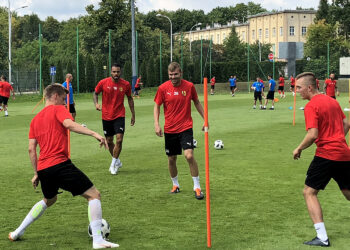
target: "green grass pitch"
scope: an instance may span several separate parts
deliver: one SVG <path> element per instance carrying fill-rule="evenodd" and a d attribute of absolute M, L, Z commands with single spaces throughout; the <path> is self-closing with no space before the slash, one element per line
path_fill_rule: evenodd
<path fill-rule="evenodd" d="M 301 244 L 315 236 L 313 225 L 308 216 L 302 193 L 306 171 L 314 153 L 315 145 L 304 151 L 300 160 L 292 160 L 292 152 L 305 135 L 303 111 L 298 109 L 307 102 L 297 97 L 296 126 L 292 126 L 292 111 L 287 108 L 292 106 L 293 98 L 290 92 L 275 105 L 276 110 L 253 110 L 253 93 L 239 93 L 233 98 L 228 92 L 209 97 L 209 120 L 211 201 L 212 249 L 314 249 Z M 130 114 L 126 101 L 126 132 L 121 157 L 123 167 L 117 176 L 110 175 L 108 171 L 111 158 L 107 150 L 100 149 L 94 138 L 75 134 L 71 136 L 72 161 L 89 176 L 101 193 L 102 197 L 103 216 L 111 225 L 110 241 L 119 243 L 121 249 L 206 249 L 206 211 L 205 200 L 199 201 L 195 199 L 192 189 L 193 185 L 188 166 L 183 156 L 178 157 L 179 180 L 182 192 L 173 196 L 168 194 L 171 186 L 164 149 L 164 139 L 155 136 L 153 124 L 154 89 L 143 92 L 140 99 L 135 99 L 136 123 L 134 127 L 129 126 Z M 34 116 L 31 112 L 40 96 L 19 96 L 15 101 L 9 100 L 9 117 L 5 118 L 4 113 L 0 112 L 0 148 L 1 162 L 0 249 L 91 249 L 92 242 L 88 235 L 87 201 L 80 197 L 72 198 L 69 192 L 59 195 L 57 203 L 46 211 L 42 217 L 28 228 L 21 241 L 11 243 L 7 238 L 8 232 L 16 228 L 33 205 L 42 198 L 41 189 L 33 190 L 30 181 L 33 175 L 27 151 L 29 124 Z M 334 249 L 347 249 L 350 243 L 349 216 L 350 205 L 341 194 L 335 182 L 331 181 L 326 190 L 319 195 L 323 209 L 327 231 Z M 102 134 L 101 113 L 94 110 L 91 94 L 76 95 L 77 122 L 86 124 L 90 128 Z M 199 143 L 194 155 L 199 163 L 202 188 L 205 192 L 204 134 L 201 130 L 203 122 L 193 106 L 194 136 Z M 213 144 L 216 139 L 222 139 L 225 145 L 224 150 L 215 150 Z M 337 99 L 343 108 L 347 107 L 348 99 L 345 94 Z M 42 104 L 34 113 L 43 108 Z M 160 122 L 164 125 L 163 115 Z"/>

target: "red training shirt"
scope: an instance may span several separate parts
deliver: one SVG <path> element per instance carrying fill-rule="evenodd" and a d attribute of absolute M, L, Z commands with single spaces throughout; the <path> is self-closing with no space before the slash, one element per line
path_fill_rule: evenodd
<path fill-rule="evenodd" d="M 336 161 L 350 161 L 350 150 L 347 145 L 344 133 L 343 122 L 345 116 L 338 102 L 334 99 L 328 96 L 322 94 L 318 94 L 311 99 L 309 103 L 305 106 L 304 112 L 306 129 L 314 128 L 318 128 L 318 137 L 315 142 L 317 146 L 316 153 L 315 155 L 326 159 Z"/>
<path fill-rule="evenodd" d="M 0 94 L 1 96 L 9 98 L 10 96 L 10 91 L 13 91 L 13 87 L 12 86 L 9 82 L 3 81 L 4 82 L 0 82 Z"/>
<path fill-rule="evenodd" d="M 37 171 L 39 171 L 53 166 L 68 160 L 68 138 L 67 129 L 63 125 L 63 121 L 67 119 L 73 120 L 72 116 L 65 107 L 64 105 L 51 105 L 46 107 L 35 116 L 31 122 L 30 127 L 29 135 L 29 139 L 35 139 L 38 143 L 40 148 L 40 152 L 38 161 L 37 166 Z"/>
<path fill-rule="evenodd" d="M 140 84 L 140 78 L 137 78 L 135 86 L 135 88 L 139 88 L 140 86 L 139 82 Z"/>
<path fill-rule="evenodd" d="M 163 104 L 164 106 L 164 114 L 165 118 L 164 133 L 179 133 L 191 128 L 193 125 L 193 121 L 191 115 L 191 100 L 195 101 L 199 99 L 193 83 L 187 81 L 182 79 L 180 85 L 176 87 L 174 87 L 170 80 L 160 85 L 157 91 L 156 95 L 154 99 L 155 103 L 160 106 Z"/>
<path fill-rule="evenodd" d="M 317 89 L 319 89 L 319 81 L 316 77 L 316 81 Z"/>
<path fill-rule="evenodd" d="M 285 78 L 281 77 L 279 79 L 279 86 L 284 86 L 284 79 Z"/>
<path fill-rule="evenodd" d="M 333 96 L 333 97 L 335 96 L 336 80 L 328 79 L 325 80 L 326 90 L 326 94 L 329 96 Z"/>
<path fill-rule="evenodd" d="M 291 81 L 290 85 L 291 83 L 291 86 L 295 86 L 295 78 L 291 77 L 290 81 Z"/>
<path fill-rule="evenodd" d="M 211 81 L 211 86 L 214 86 L 216 82 L 215 78 L 212 78 Z"/>
<path fill-rule="evenodd" d="M 120 117 L 125 117 L 124 95 L 131 96 L 131 88 L 129 82 L 121 78 L 120 77 L 117 83 L 113 82 L 112 77 L 109 77 L 104 79 L 99 82 L 95 89 L 96 94 L 103 92 L 102 99 L 102 119 L 110 121 Z"/>

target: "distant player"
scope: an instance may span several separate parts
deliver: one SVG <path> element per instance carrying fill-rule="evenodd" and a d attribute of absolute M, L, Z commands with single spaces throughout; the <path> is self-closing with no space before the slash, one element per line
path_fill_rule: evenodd
<path fill-rule="evenodd" d="M 335 99 L 336 99 L 336 93 L 339 97 L 339 92 L 337 86 L 337 81 L 335 79 L 335 75 L 336 74 L 332 73 L 330 74 L 330 78 L 325 80 L 324 89 L 324 90 L 326 94 L 327 95 Z"/>
<path fill-rule="evenodd" d="M 318 90 L 320 90 L 319 79 L 316 78 L 317 91 Z"/>
<path fill-rule="evenodd" d="M 232 75 L 229 79 L 231 94 L 233 98 L 235 95 L 236 89 L 237 91 L 237 84 L 236 86 L 237 79 L 235 74 L 233 77 Z"/>
<path fill-rule="evenodd" d="M 181 155 L 183 149 L 184 155 L 189 165 L 190 171 L 194 184 L 193 188 L 196 199 L 200 200 L 204 198 L 204 195 L 201 190 L 199 179 L 198 165 L 194 157 L 193 132 L 193 121 L 191 115 L 191 100 L 192 100 L 199 114 L 204 118 L 204 113 L 203 108 L 198 98 L 196 90 L 192 83 L 182 79 L 182 73 L 180 65 L 176 61 L 169 64 L 168 69 L 169 81 L 166 82 L 159 86 L 156 95 L 154 99 L 155 103 L 154 108 L 154 120 L 155 132 L 157 136 L 162 137 L 163 133 L 159 123 L 160 107 L 162 105 L 164 106 L 165 126 L 164 124 L 165 147 L 165 151 L 168 158 L 168 166 L 171 178 L 173 183 L 173 187 L 170 193 L 175 194 L 180 192 L 180 186 L 178 180 L 178 173 L 176 163 L 177 159 L 177 155 Z"/>
<path fill-rule="evenodd" d="M 278 92 L 281 98 L 285 98 L 284 87 L 285 83 L 284 78 L 282 75 L 282 73 L 279 78 L 279 85 Z"/>
<path fill-rule="evenodd" d="M 12 91 L 13 100 L 15 100 L 15 94 L 14 90 L 12 86 L 9 82 L 5 81 L 7 80 L 5 76 L 3 75 L 1 75 L 0 80 L 0 111 L 4 110 L 5 116 L 6 118 L 8 115 L 8 101 Z"/>
<path fill-rule="evenodd" d="M 269 76 L 268 74 L 269 86 L 269 91 L 266 98 L 264 107 L 262 108 L 265 109 L 266 109 L 266 107 L 269 99 L 270 100 L 272 101 L 272 105 L 270 109 L 270 110 L 274 110 L 274 96 L 276 83 L 270 74 Z"/>
<path fill-rule="evenodd" d="M 131 87 L 129 83 L 120 77 L 121 75 L 121 66 L 118 64 L 113 64 L 111 68 L 111 76 L 100 81 L 96 87 L 93 95 L 93 99 L 96 110 L 101 111 L 102 109 L 102 121 L 104 133 L 106 137 L 112 159 L 109 170 L 113 176 L 118 173 L 118 169 L 123 165 L 119 158 L 122 148 L 123 139 L 125 130 L 125 117 L 124 96 L 127 97 L 130 110 L 132 115 L 131 120 L 131 126 L 134 126 L 135 120 L 134 102 L 131 93 Z M 98 102 L 98 96 L 102 91 L 102 107 Z M 114 144 L 114 135 L 116 135 L 116 144 Z"/>
<path fill-rule="evenodd" d="M 264 85 L 261 81 L 260 77 L 257 77 L 255 82 L 252 84 L 251 89 L 254 90 L 254 102 L 253 109 L 256 109 L 256 105 L 257 99 L 259 99 L 260 105 L 260 109 L 263 109 L 262 102 L 262 96 L 264 96 Z"/>
<path fill-rule="evenodd" d="M 9 238 L 12 242 L 18 240 L 29 226 L 43 214 L 45 210 L 56 202 L 59 188 L 71 192 L 73 196 L 80 195 L 88 200 L 88 210 L 93 239 L 93 249 L 118 247 L 119 245 L 104 240 L 101 235 L 102 215 L 102 211 L 99 192 L 90 180 L 84 173 L 74 166 L 68 156 L 68 136 L 67 129 L 77 133 L 91 136 L 99 141 L 100 146 L 107 148 L 106 140 L 101 135 L 82 126 L 74 122 L 72 117 L 65 107 L 65 98 L 69 91 L 59 84 L 52 84 L 45 88 L 44 94 L 46 102 L 44 109 L 37 114 L 33 119 L 30 125 L 29 136 L 29 155 L 34 171 L 34 176 L 31 181 L 35 189 L 41 181 L 41 187 L 44 198 L 34 205 L 21 224 L 15 231 L 9 233 Z M 70 211 L 69 206 L 62 207 L 64 213 Z M 40 148 L 39 158 L 37 158 L 37 148 L 38 144 Z"/>
<path fill-rule="evenodd" d="M 214 77 L 210 80 L 211 88 L 211 95 L 214 95 L 215 84 L 216 82 L 215 76 L 212 76 Z"/>
<path fill-rule="evenodd" d="M 74 120 L 75 122 L 76 112 L 75 107 L 75 103 L 73 97 L 73 91 L 72 82 L 73 78 L 72 74 L 68 73 L 67 75 L 66 73 L 66 79 L 69 79 L 69 112 L 71 113 Z M 66 88 L 67 88 L 67 82 L 66 81 L 61 85 Z M 66 104 L 67 102 L 67 97 L 66 99 Z"/>
<path fill-rule="evenodd" d="M 293 152 L 294 159 L 299 159 L 303 150 L 315 143 L 317 147 L 316 152 L 307 172 L 303 193 L 310 216 L 314 224 L 317 236 L 311 240 L 303 243 L 308 245 L 329 247 L 330 243 L 327 234 L 323 218 L 322 210 L 317 196 L 320 190 L 324 190 L 327 185 L 332 178 L 336 181 L 341 191 L 347 200 L 350 200 L 350 150 L 346 142 L 345 135 L 348 133 L 350 125 L 338 102 L 328 96 L 319 93 L 316 86 L 315 75 L 309 72 L 305 72 L 296 77 L 296 90 L 303 99 L 309 100 L 304 110 L 305 122 L 307 133 L 301 143 Z M 342 213 L 341 208 L 337 212 Z"/>
<path fill-rule="evenodd" d="M 293 74 L 290 78 L 290 90 L 292 93 L 294 97 L 295 94 L 295 77 L 294 79 Z"/>
<path fill-rule="evenodd" d="M 141 87 L 143 84 L 141 81 L 141 75 L 137 78 L 134 88 L 134 97 L 135 95 L 138 99 L 139 98 L 139 94 L 140 94 Z"/>

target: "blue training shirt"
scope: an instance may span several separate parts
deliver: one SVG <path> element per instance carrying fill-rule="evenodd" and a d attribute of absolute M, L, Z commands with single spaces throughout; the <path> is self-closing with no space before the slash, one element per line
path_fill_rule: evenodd
<path fill-rule="evenodd" d="M 73 90 L 72 85 L 73 84 L 69 83 L 69 103 L 72 104 L 74 103 L 73 96 Z M 61 85 L 66 88 L 67 88 L 67 83 L 65 82 Z M 67 97 L 65 101 L 67 104 Z"/>
<path fill-rule="evenodd" d="M 231 86 L 236 86 L 236 78 L 231 78 L 229 79 L 230 85 Z"/>
<path fill-rule="evenodd" d="M 275 91 L 275 89 L 276 83 L 274 79 L 270 79 L 269 82 L 271 84 L 270 87 L 270 91 Z"/>
<path fill-rule="evenodd" d="M 252 87 L 255 87 L 255 91 L 261 92 L 264 87 L 264 84 L 260 82 L 254 82 L 252 85 Z"/>

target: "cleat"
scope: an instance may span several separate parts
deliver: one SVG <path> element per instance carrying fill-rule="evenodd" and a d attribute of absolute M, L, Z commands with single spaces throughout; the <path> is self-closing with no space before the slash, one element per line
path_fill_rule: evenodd
<path fill-rule="evenodd" d="M 259 109 L 263 110 L 266 110 L 266 107 L 262 107 Z"/>
<path fill-rule="evenodd" d="M 15 241 L 19 240 L 20 236 L 14 232 L 10 232 L 8 236 L 8 239 L 11 241 Z"/>
<path fill-rule="evenodd" d="M 117 170 L 116 170 L 115 166 L 110 166 L 109 170 L 112 175 L 116 175 L 117 174 Z"/>
<path fill-rule="evenodd" d="M 323 241 L 321 240 L 317 237 L 316 237 L 310 241 L 307 241 L 303 243 L 306 245 L 315 246 L 330 247 L 330 243 L 328 238 L 326 241 Z"/>
<path fill-rule="evenodd" d="M 270 109 L 269 107 L 269 110 L 273 110 L 275 109 L 271 107 Z"/>
<path fill-rule="evenodd" d="M 197 188 L 194 190 L 195 196 L 195 198 L 199 200 L 202 200 L 204 197 L 204 195 L 201 191 L 201 189 Z"/>
<path fill-rule="evenodd" d="M 254 104 L 253 109 L 256 109 L 256 106 Z"/>
<path fill-rule="evenodd" d="M 169 193 L 171 194 L 175 194 L 180 192 L 180 190 L 178 186 L 173 186 L 173 187 Z"/>
<path fill-rule="evenodd" d="M 111 248 L 115 248 L 119 247 L 119 244 L 117 244 L 103 240 L 102 242 L 98 243 L 93 243 L 93 249 L 98 249 Z"/>

